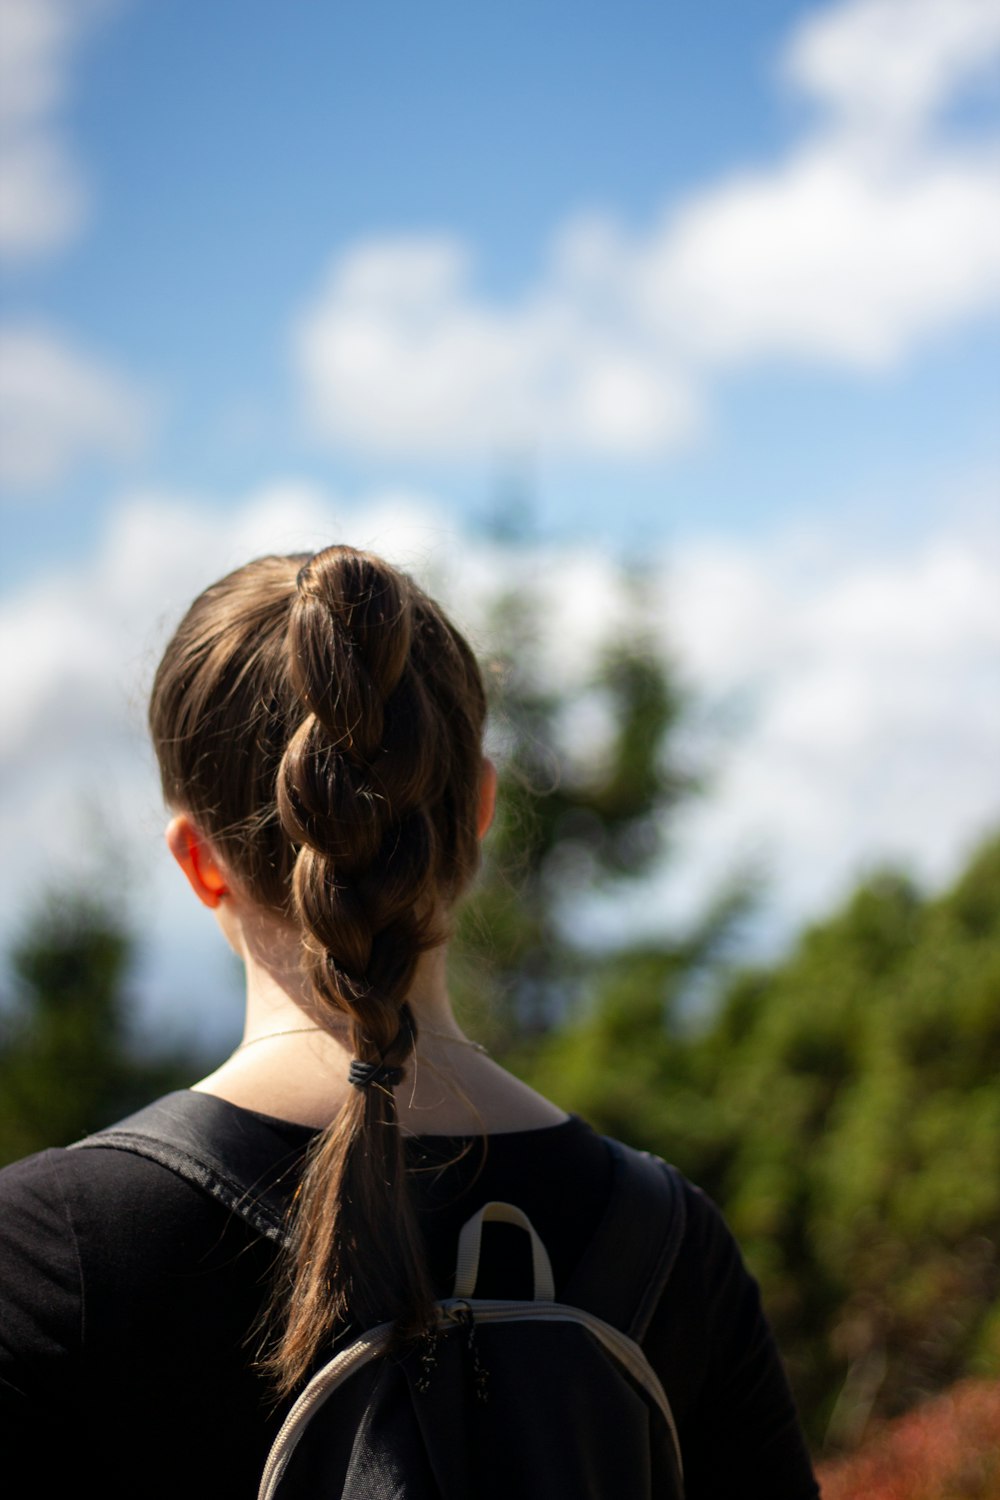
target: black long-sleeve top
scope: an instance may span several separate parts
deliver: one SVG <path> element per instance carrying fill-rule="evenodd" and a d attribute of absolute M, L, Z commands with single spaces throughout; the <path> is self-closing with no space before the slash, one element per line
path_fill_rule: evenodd
<path fill-rule="evenodd" d="M 0 1421 L 6 1472 L 29 1474 L 33 1496 L 63 1495 L 90 1479 L 104 1499 L 185 1495 L 197 1500 L 253 1500 L 266 1455 L 285 1412 L 273 1409 L 255 1362 L 254 1330 L 267 1297 L 275 1247 L 203 1191 L 157 1163 L 122 1151 L 55 1149 L 27 1159 L 0 1173 Z M 644 1348 L 670 1399 L 681 1443 L 688 1500 L 815 1500 L 817 1489 L 780 1362 L 755 1286 L 717 1209 L 697 1188 L 687 1184 L 687 1230 L 670 1280 L 650 1326 Z M 483 1203 L 496 1199 L 516 1203 L 528 1215 L 550 1252 L 558 1297 L 603 1214 L 611 1189 L 608 1146 L 576 1117 L 550 1128 L 489 1136 L 484 1154 L 482 1138 L 420 1137 L 407 1143 L 421 1222 L 438 1293 L 449 1295 L 459 1228 Z M 198 1094 L 205 1110 L 235 1110 L 242 1129 L 277 1131 L 293 1156 L 305 1150 L 313 1132 Z M 493 1266 L 486 1296 L 522 1295 L 516 1254 Z"/>

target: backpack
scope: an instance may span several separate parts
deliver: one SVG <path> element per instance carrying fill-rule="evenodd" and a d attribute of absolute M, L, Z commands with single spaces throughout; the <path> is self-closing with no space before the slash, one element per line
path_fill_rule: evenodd
<path fill-rule="evenodd" d="M 460 1233 L 453 1295 L 436 1304 L 436 1325 L 418 1341 L 399 1345 L 391 1323 L 372 1329 L 348 1343 L 314 1374 L 290 1409 L 270 1452 L 260 1484 L 259 1500 L 578 1500 L 683 1500 L 681 1452 L 667 1396 L 640 1345 L 672 1269 L 684 1230 L 684 1201 L 679 1173 L 657 1159 L 610 1140 L 614 1171 L 610 1206 L 558 1302 L 547 1251 L 525 1214 L 514 1204 L 488 1203 L 469 1219 Z M 279 1182 L 288 1161 L 288 1144 L 261 1119 L 249 1133 L 227 1112 L 206 1108 L 206 1095 L 175 1093 L 75 1146 L 123 1149 L 158 1161 L 215 1198 L 273 1242 L 284 1238 L 285 1200 Z M 494 1222 L 516 1225 L 530 1242 L 534 1294 L 532 1300 L 505 1301 L 476 1298 L 483 1233 Z"/>

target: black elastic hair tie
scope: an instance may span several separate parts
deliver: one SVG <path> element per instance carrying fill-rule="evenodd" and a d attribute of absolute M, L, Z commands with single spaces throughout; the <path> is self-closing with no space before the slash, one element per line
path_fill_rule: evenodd
<path fill-rule="evenodd" d="M 403 1068 L 384 1062 L 366 1063 L 356 1058 L 351 1061 L 348 1076 L 349 1082 L 355 1087 L 362 1090 L 366 1089 L 371 1085 L 385 1085 L 391 1088 L 402 1082 L 406 1072 Z M 408 1003 L 404 1001 L 400 1008 L 400 1027 L 392 1045 L 394 1049 L 404 1035 L 408 1037 L 410 1050 L 414 1046 L 416 1038 L 416 1029 L 412 1013 Z"/>
<path fill-rule="evenodd" d="M 356 1088 L 363 1090 L 372 1085 L 385 1085 L 393 1087 L 401 1082 L 405 1076 L 404 1069 L 382 1062 L 366 1063 L 356 1058 L 351 1061 L 348 1076 L 349 1082 Z"/>

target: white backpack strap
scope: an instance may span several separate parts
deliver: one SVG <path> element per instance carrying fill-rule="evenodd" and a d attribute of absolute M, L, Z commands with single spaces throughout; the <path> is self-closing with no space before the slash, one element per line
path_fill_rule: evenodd
<path fill-rule="evenodd" d="M 478 1276 L 483 1224 L 487 1222 L 501 1222 L 515 1225 L 525 1230 L 531 1241 L 534 1290 L 534 1298 L 537 1302 L 554 1300 L 554 1282 L 550 1259 L 543 1243 L 527 1216 L 518 1206 L 499 1201 L 494 1201 L 486 1204 L 464 1224 L 459 1236 L 456 1272 L 453 1295 L 457 1298 L 470 1298 L 474 1296 Z"/>

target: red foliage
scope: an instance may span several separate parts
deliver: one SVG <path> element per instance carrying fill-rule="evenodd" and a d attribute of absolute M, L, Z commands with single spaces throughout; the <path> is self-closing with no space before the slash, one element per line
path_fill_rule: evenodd
<path fill-rule="evenodd" d="M 820 1468 L 823 1500 L 1000 1500 L 1000 1385 L 988 1381 L 965 1381 L 904 1416 L 882 1426 L 855 1455 Z"/>

